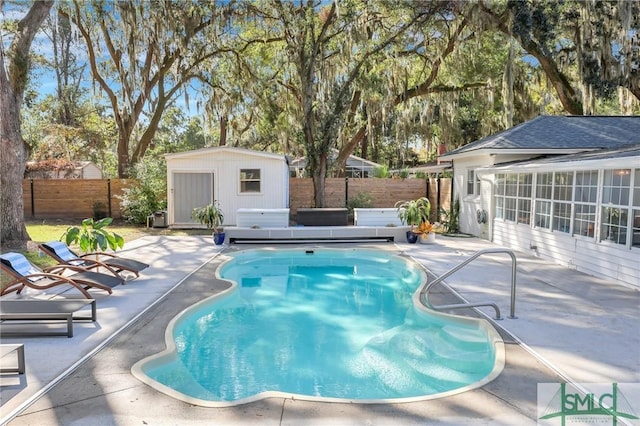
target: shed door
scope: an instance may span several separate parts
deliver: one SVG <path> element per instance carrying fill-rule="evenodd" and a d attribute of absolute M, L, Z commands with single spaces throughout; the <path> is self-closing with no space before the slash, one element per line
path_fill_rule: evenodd
<path fill-rule="evenodd" d="M 174 223 L 179 224 L 196 223 L 191 216 L 192 210 L 197 207 L 201 207 L 213 202 L 214 198 L 213 190 L 214 177 L 213 173 L 174 173 L 173 177 L 174 217 Z"/>

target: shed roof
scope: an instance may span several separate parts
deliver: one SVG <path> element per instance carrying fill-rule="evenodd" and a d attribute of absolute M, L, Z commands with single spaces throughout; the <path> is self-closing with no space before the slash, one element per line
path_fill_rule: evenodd
<path fill-rule="evenodd" d="M 554 150 L 565 152 L 572 151 L 576 152 L 595 149 L 612 148 L 640 143 L 640 116 L 539 116 L 534 119 L 498 133 L 471 143 L 442 155 L 444 157 L 480 150 L 547 150 L 550 154 Z"/>
<path fill-rule="evenodd" d="M 210 147 L 176 153 L 164 154 L 165 159 L 186 158 L 197 156 L 201 156 L 210 154 L 215 155 L 221 155 L 225 153 L 232 153 L 244 155 L 255 156 L 272 159 L 282 160 L 287 161 L 286 155 L 281 154 L 271 153 L 259 151 L 236 147 L 220 146 L 218 147 Z"/>

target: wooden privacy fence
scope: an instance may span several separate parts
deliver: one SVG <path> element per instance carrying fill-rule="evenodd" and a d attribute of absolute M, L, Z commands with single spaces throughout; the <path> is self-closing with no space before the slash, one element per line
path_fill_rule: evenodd
<path fill-rule="evenodd" d="M 94 203 L 100 203 L 104 205 L 106 215 L 115 218 L 122 218 L 119 196 L 123 194 L 123 189 L 135 184 L 135 180 L 125 179 L 24 179 L 23 184 L 24 218 L 81 218 L 94 217 Z"/>
<path fill-rule="evenodd" d="M 348 201 L 357 197 L 361 193 L 367 193 L 372 201 L 372 207 L 378 207 L 383 208 L 394 207 L 397 201 L 413 199 L 427 196 L 432 204 L 431 215 L 432 221 L 436 221 L 439 208 L 449 209 L 451 201 L 451 178 L 414 179 L 362 178 L 327 178 L 325 184 L 325 206 L 330 208 L 345 207 Z M 291 178 L 290 183 L 290 204 L 291 214 L 295 215 L 298 208 L 314 207 L 313 182 L 311 178 Z"/>
<path fill-rule="evenodd" d="M 24 179 L 23 184 L 24 218 L 81 218 L 92 217 L 94 213 L 94 204 L 98 202 L 103 203 L 106 208 L 106 215 L 117 219 L 122 218 L 120 199 L 124 189 L 135 184 L 136 180 L 126 179 Z M 430 199 L 432 206 L 431 212 L 433 221 L 437 220 L 438 208 L 449 208 L 451 200 L 451 178 L 418 179 L 350 178 L 326 178 L 325 195 L 326 207 L 345 207 L 348 201 L 357 197 L 362 193 L 367 193 L 372 201 L 372 207 L 394 207 L 397 201 L 413 199 L 426 196 Z M 311 178 L 290 178 L 290 213 L 294 216 L 298 208 L 314 207 L 313 182 Z"/>

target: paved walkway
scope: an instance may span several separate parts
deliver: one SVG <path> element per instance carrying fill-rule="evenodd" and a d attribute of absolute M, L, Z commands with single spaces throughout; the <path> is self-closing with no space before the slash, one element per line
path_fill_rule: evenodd
<path fill-rule="evenodd" d="M 27 373 L 24 377 L 3 376 L 0 393 L 2 422 L 14 425 L 49 425 L 98 424 L 103 425 L 156 424 L 245 424 L 254 423 L 279 425 L 326 424 L 535 424 L 537 416 L 537 383 L 557 383 L 565 378 L 582 383 L 640 382 L 640 292 L 563 268 L 522 253 L 518 253 L 517 319 L 505 319 L 496 323 L 514 336 L 505 335 L 507 363 L 503 372 L 497 379 L 481 388 L 443 399 L 403 404 L 333 404 L 273 398 L 232 408 L 205 408 L 192 406 L 165 396 L 136 380 L 130 373 L 131 364 L 164 348 L 164 331 L 168 322 L 185 307 L 226 287 L 226 283 L 213 280 L 213 272 L 224 255 L 216 256 L 221 249 L 204 237 L 146 237 L 129 243 L 122 253 L 152 264 L 138 279 L 116 289 L 112 295 L 97 293 L 98 324 L 76 323 L 74 338 L 50 337 L 3 339 L 3 343 L 25 342 Z M 497 301 L 505 317 L 509 314 L 510 268 L 509 257 L 502 253 L 482 257 L 446 280 L 447 284 L 468 301 Z M 440 237 L 435 245 L 383 244 L 384 249 L 396 249 L 414 258 L 437 275 L 455 266 L 477 250 L 494 246 L 484 240 Z M 443 288 L 434 291 L 434 300 L 446 303 L 451 294 Z M 244 249 L 251 246 L 230 246 L 224 250 Z M 481 309 L 493 316 L 492 309 Z"/>

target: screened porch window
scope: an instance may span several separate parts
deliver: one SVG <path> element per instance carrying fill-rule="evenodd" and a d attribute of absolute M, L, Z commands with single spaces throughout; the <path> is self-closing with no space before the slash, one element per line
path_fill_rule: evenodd
<path fill-rule="evenodd" d="M 553 230 L 568 233 L 570 232 L 571 219 L 573 182 L 573 172 L 556 172 L 554 176 L 554 197 L 553 195 L 554 202 L 552 224 Z"/>
<path fill-rule="evenodd" d="M 633 208 L 632 212 L 633 216 L 632 221 L 632 247 L 640 247 L 640 169 L 635 169 L 634 178 L 633 200 L 632 203 Z"/>
<path fill-rule="evenodd" d="M 532 174 L 500 174 L 496 175 L 495 189 L 496 209 L 496 218 L 501 218 L 505 220 L 525 224 L 530 224 L 531 216 L 532 176 Z"/>
<path fill-rule="evenodd" d="M 551 204 L 553 184 L 553 173 L 540 173 L 537 175 L 536 188 L 535 215 L 535 226 L 537 227 L 549 229 L 551 225 Z"/>
<path fill-rule="evenodd" d="M 602 215 L 600 237 L 600 241 L 607 241 L 623 245 L 626 245 L 627 231 L 627 224 L 629 212 L 631 173 L 631 169 L 616 169 L 614 170 L 605 170 L 604 173 L 602 197 Z"/>
<path fill-rule="evenodd" d="M 596 218 L 597 188 L 598 186 L 598 171 L 592 170 L 590 171 L 577 171 L 575 177 L 574 208 L 574 229 L 573 234 L 589 237 L 594 237 L 594 233 Z"/>
<path fill-rule="evenodd" d="M 505 174 L 497 174 L 494 186 L 495 190 L 496 218 L 504 219 L 504 206 L 505 184 Z"/>
<path fill-rule="evenodd" d="M 261 169 L 240 169 L 240 193 L 261 193 Z"/>

